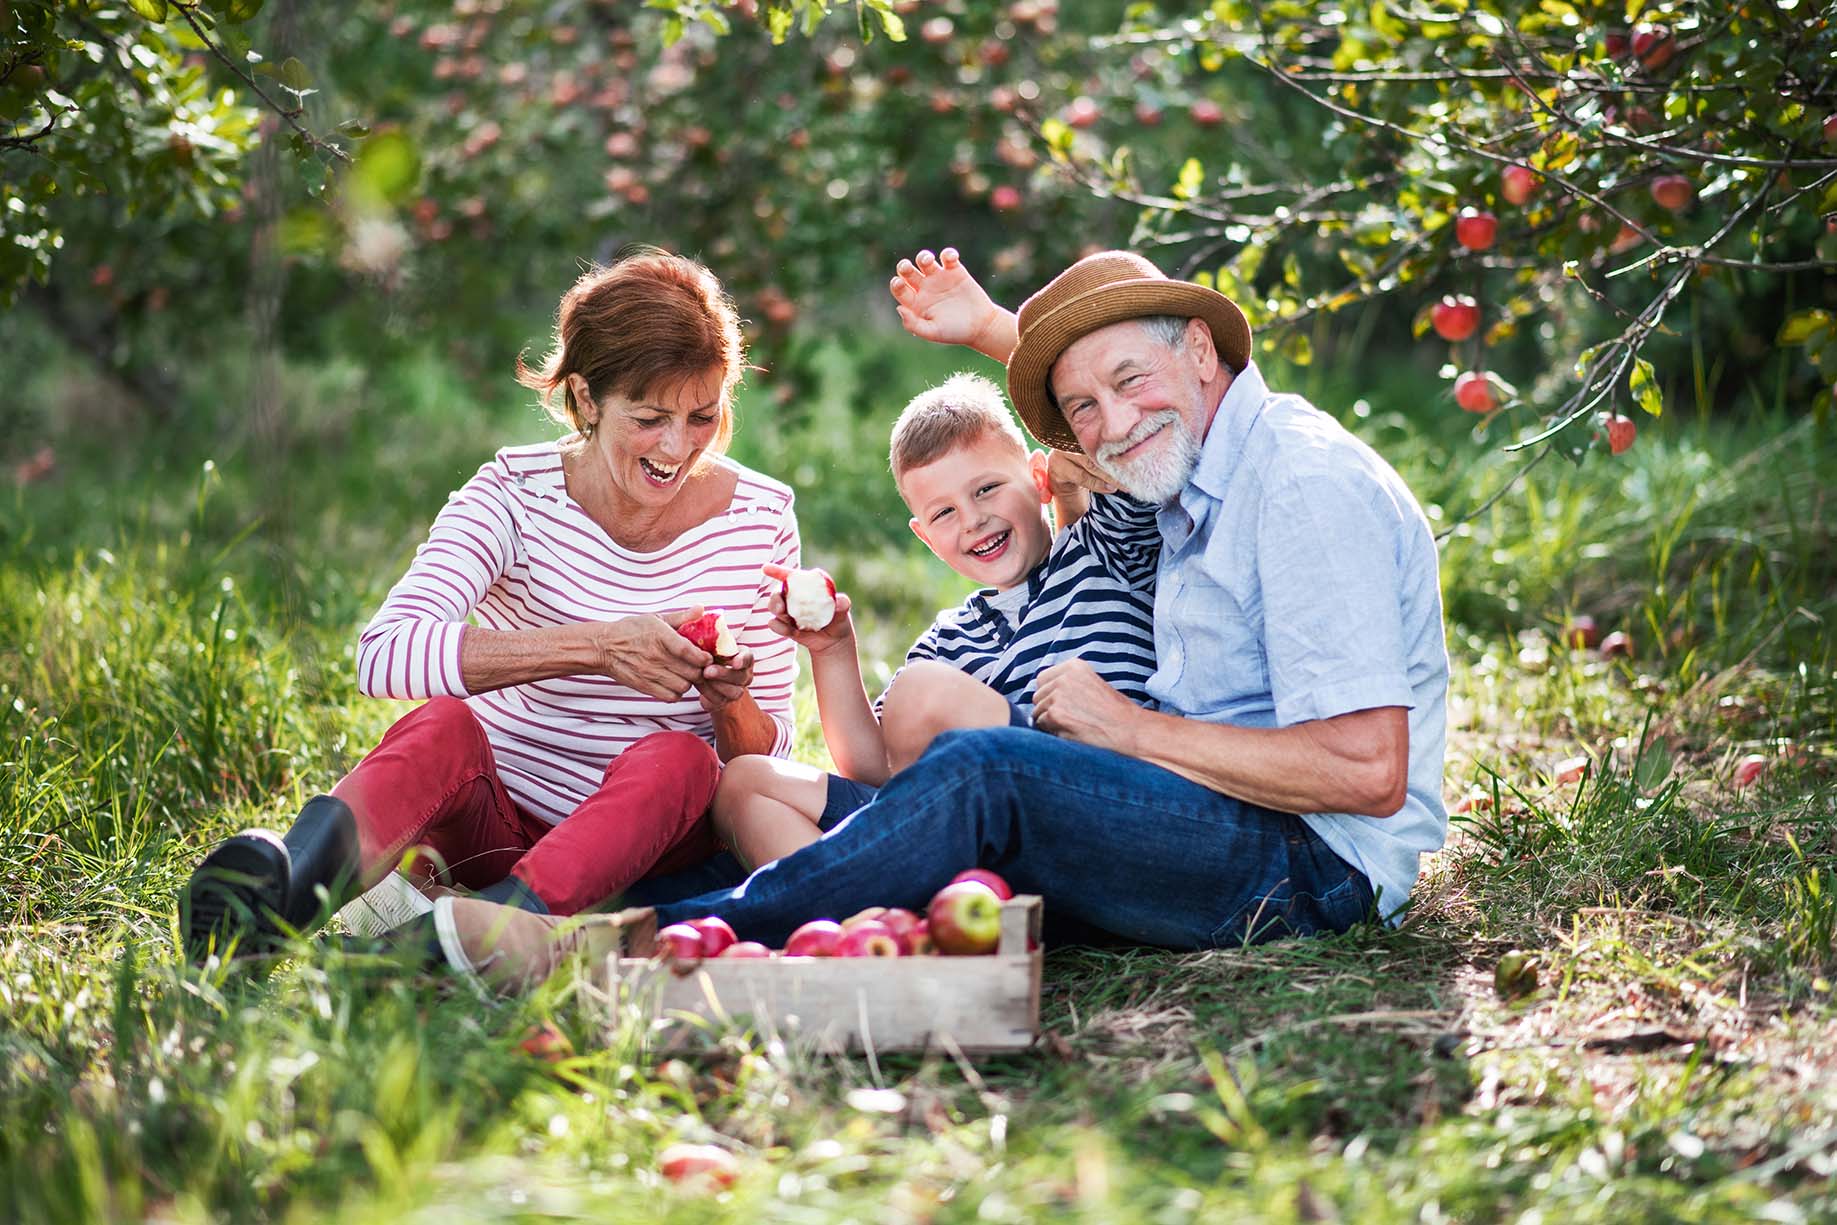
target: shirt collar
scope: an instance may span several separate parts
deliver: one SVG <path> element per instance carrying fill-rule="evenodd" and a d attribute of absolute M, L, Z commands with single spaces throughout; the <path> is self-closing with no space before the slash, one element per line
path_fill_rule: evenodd
<path fill-rule="evenodd" d="M 1253 361 L 1234 376 L 1221 401 L 1201 448 L 1200 459 L 1190 483 L 1213 498 L 1221 500 L 1244 450 L 1244 445 L 1269 395 L 1267 384 Z"/>

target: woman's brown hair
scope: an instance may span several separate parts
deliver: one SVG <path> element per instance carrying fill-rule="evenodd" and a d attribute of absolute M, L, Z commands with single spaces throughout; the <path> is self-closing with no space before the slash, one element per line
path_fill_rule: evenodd
<path fill-rule="evenodd" d="M 699 376 L 713 369 L 721 370 L 721 424 L 709 451 L 723 453 L 733 432 L 732 394 L 745 365 L 737 307 L 711 271 L 696 260 L 648 247 L 633 249 L 610 265 L 590 267 L 563 296 L 557 312 L 555 346 L 537 369 L 527 366 L 520 355 L 516 364 L 519 383 L 538 391 L 544 408 L 555 421 L 581 431 L 585 423 L 567 383 L 570 375 L 581 374 L 595 400 L 610 393 L 639 400 L 670 380 Z"/>

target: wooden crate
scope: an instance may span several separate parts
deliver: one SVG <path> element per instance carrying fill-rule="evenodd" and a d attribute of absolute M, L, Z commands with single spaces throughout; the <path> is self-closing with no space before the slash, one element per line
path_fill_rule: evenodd
<path fill-rule="evenodd" d="M 969 1054 L 1018 1051 L 1031 1045 L 1038 1033 L 1042 954 L 1039 949 L 1041 899 L 1030 895 L 1008 900 L 1002 907 L 1000 941 L 995 955 L 954 957 L 711 959 L 686 969 L 646 959 L 616 958 L 609 960 L 615 999 L 637 1001 L 653 1020 L 704 1018 L 717 1023 L 745 1017 L 760 1031 L 825 1050 L 917 1051 L 954 1048 Z M 682 1040 L 703 1027 L 673 1026 Z"/>

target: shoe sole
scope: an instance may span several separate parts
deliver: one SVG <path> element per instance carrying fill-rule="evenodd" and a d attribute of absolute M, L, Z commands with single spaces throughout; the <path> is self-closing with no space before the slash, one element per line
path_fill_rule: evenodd
<path fill-rule="evenodd" d="M 246 830 L 216 846 L 192 874 L 182 903 L 182 925 L 187 953 L 193 963 L 202 963 L 212 955 L 259 956 L 272 953 L 282 940 L 278 919 L 286 900 L 289 872 L 288 851 L 279 836 L 267 830 Z"/>

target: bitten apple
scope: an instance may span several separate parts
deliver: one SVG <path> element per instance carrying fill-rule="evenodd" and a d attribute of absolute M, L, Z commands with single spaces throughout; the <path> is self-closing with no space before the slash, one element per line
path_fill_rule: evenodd
<path fill-rule="evenodd" d="M 783 581 L 782 589 L 787 611 L 794 623 L 801 629 L 814 631 L 825 628 L 834 618 L 836 611 L 836 589 L 833 580 L 825 571 L 815 568 L 792 570 Z"/>
<path fill-rule="evenodd" d="M 1431 310 L 1431 323 L 1438 335 L 1449 342 L 1459 342 L 1470 338 L 1478 329 L 1480 321 L 1480 311 L 1475 299 L 1467 295 L 1446 295 Z"/>
<path fill-rule="evenodd" d="M 999 941 L 1001 900 L 990 886 L 980 881 L 962 881 L 945 886 L 930 902 L 927 918 L 930 936 L 941 952 L 950 955 L 981 955 L 993 953 Z"/>
<path fill-rule="evenodd" d="M 678 631 L 694 645 L 718 659 L 731 659 L 738 651 L 738 645 L 720 610 L 713 610 L 682 624 Z"/>
<path fill-rule="evenodd" d="M 805 923 L 795 930 L 787 940 L 784 950 L 786 956 L 803 956 L 826 957 L 834 956 L 843 935 L 842 925 L 832 920 L 820 919 Z"/>

